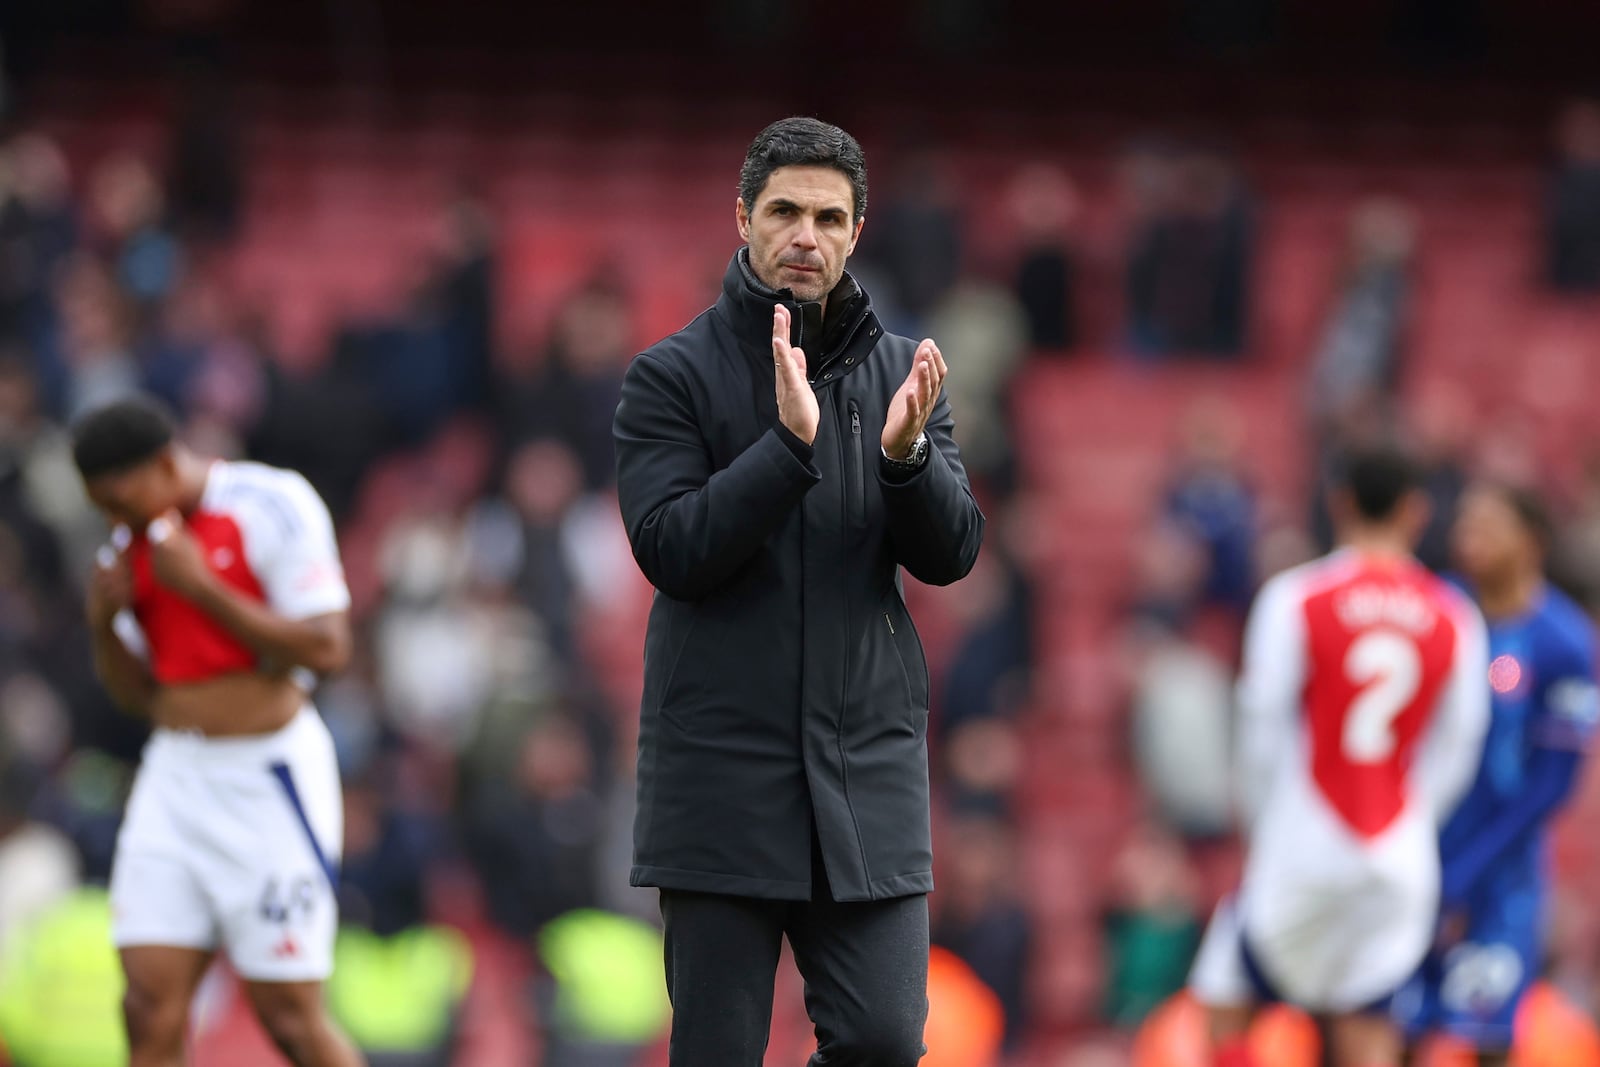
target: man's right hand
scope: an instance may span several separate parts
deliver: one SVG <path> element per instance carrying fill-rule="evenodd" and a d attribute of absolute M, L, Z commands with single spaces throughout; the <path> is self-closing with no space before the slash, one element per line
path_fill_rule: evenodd
<path fill-rule="evenodd" d="M 773 344 L 776 378 L 776 395 L 780 420 L 795 436 L 809 445 L 815 442 L 820 416 L 817 399 L 808 381 L 806 358 L 803 350 L 790 346 L 791 316 L 787 307 L 777 303 L 774 310 Z"/>
<path fill-rule="evenodd" d="M 117 613 L 131 604 L 132 596 L 131 570 L 124 555 L 107 544 L 98 549 L 86 596 L 86 614 L 91 627 L 98 629 L 109 629 Z"/>

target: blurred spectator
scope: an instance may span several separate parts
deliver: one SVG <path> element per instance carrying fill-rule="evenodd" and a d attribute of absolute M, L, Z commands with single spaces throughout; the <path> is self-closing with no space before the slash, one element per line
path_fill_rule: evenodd
<path fill-rule="evenodd" d="M 480 505 L 475 520 L 482 563 L 514 588 L 521 602 L 530 607 L 545 629 L 552 647 L 563 657 L 574 651 L 573 617 L 576 580 L 571 570 L 563 526 L 580 495 L 582 473 L 576 455 L 561 441 L 532 440 L 514 450 L 507 465 L 500 499 Z"/>
<path fill-rule="evenodd" d="M 1207 838 L 1225 834 L 1232 828 L 1234 805 L 1233 763 L 1230 750 L 1232 699 L 1232 679 L 1229 667 L 1207 651 L 1174 636 L 1158 634 L 1146 640 L 1136 654 L 1131 704 L 1134 753 L 1141 781 L 1164 820 L 1188 837 Z"/>
<path fill-rule="evenodd" d="M 29 809 L 43 776 L 37 770 L 11 759 L 0 767 L 0 961 L 4 961 L 13 933 L 33 922 L 66 897 L 79 883 L 79 862 L 71 842 L 57 830 L 31 817 Z"/>
<path fill-rule="evenodd" d="M 1011 828 L 995 816 L 971 812 L 957 814 L 946 831 L 940 848 L 945 864 L 933 902 L 932 941 L 959 956 L 997 997 L 1005 1013 L 1005 1046 L 1014 1051 L 1025 1031 L 1027 1019 L 1027 986 L 1033 937 L 1031 921 L 1013 892 L 1017 874 L 1014 837 Z"/>
<path fill-rule="evenodd" d="M 60 266 L 76 245 L 78 234 L 77 212 L 71 199 L 70 178 L 67 161 L 57 145 L 42 135 L 23 133 L 0 145 L 0 343 L 18 344 L 28 356 L 45 395 L 47 409 L 58 414 L 64 397 L 65 377 L 57 335 L 58 311 L 52 299 L 52 282 Z"/>
<path fill-rule="evenodd" d="M 612 439 L 612 422 L 620 395 L 622 377 L 633 354 L 632 304 L 618 284 L 604 276 L 592 280 L 572 296 L 558 312 L 543 360 L 533 374 L 508 383 L 500 392 L 500 421 L 504 438 L 512 447 L 535 437 L 553 437 L 565 443 L 581 461 L 585 489 L 610 487 L 616 479 Z"/>
<path fill-rule="evenodd" d="M 971 718 L 945 734 L 943 748 L 950 802 L 956 806 L 964 806 L 980 810 L 1005 811 L 1007 798 L 1020 770 L 1022 758 L 1022 743 L 1014 723 L 999 718 Z"/>
<path fill-rule="evenodd" d="M 1025 355 L 1028 341 L 1026 317 L 1016 299 L 1003 286 L 971 273 L 955 285 L 929 313 L 926 324 L 927 335 L 937 338 L 941 347 L 955 354 L 957 372 L 947 378 L 944 388 L 961 431 L 962 459 L 971 476 L 989 485 L 1004 485 L 1010 480 L 1012 458 L 1006 402 L 1012 377 Z"/>
<path fill-rule="evenodd" d="M 885 327 L 895 332 L 915 336 L 925 335 L 927 317 L 962 274 L 964 247 L 960 194 L 946 160 L 935 149 L 923 147 L 910 150 L 900 163 L 898 175 L 887 190 L 874 196 L 858 255 L 889 283 L 881 308 L 878 293 L 872 292 L 874 306 L 882 319 L 886 313 L 900 315 L 900 321 L 885 318 Z"/>
<path fill-rule="evenodd" d="M 602 814 L 594 749 L 584 730 L 571 718 L 557 712 L 534 724 L 522 741 L 509 781 L 483 783 L 469 808 L 468 846 L 487 893 L 491 917 L 506 932 L 525 941 L 561 913 L 593 905 L 597 895 L 596 876 Z"/>
<path fill-rule="evenodd" d="M 1136 621 L 1160 631 L 1180 633 L 1186 629 L 1204 590 L 1209 563 L 1206 545 L 1191 531 L 1178 523 L 1161 518 L 1132 547 L 1135 572 L 1129 614 Z"/>
<path fill-rule="evenodd" d="M 1450 555 L 1450 531 L 1455 519 L 1458 502 L 1467 482 L 1467 450 L 1474 437 L 1477 423 L 1471 399 L 1462 387 L 1449 380 L 1439 380 L 1430 384 L 1410 411 L 1410 425 L 1414 454 L 1424 473 L 1423 485 L 1432 506 L 1432 512 L 1415 551 L 1418 559 L 1434 571 L 1446 571 L 1453 565 Z"/>
<path fill-rule="evenodd" d="M 61 336 L 68 374 L 66 405 L 69 418 L 104 404 L 139 387 L 142 374 L 132 352 L 134 322 L 127 296 L 104 265 L 87 253 L 78 252 L 64 265 L 55 287 L 61 315 Z"/>
<path fill-rule="evenodd" d="M 1112 902 L 1104 920 L 1107 942 L 1106 1018 L 1120 1026 L 1133 1028 L 1170 995 L 1182 989 L 1202 930 L 1197 898 L 1197 878 L 1178 841 L 1155 824 L 1145 824 L 1135 833 L 1118 856 L 1113 871 Z"/>
<path fill-rule="evenodd" d="M 31 926 L 15 931 L 0 962 L 0 1048 L 20 1067 L 121 1067 L 129 1062 L 120 1006 L 124 983 L 111 937 L 111 905 L 104 890 L 82 886 L 54 904 Z"/>
<path fill-rule="evenodd" d="M 1201 400 L 1189 408 L 1180 427 L 1179 450 L 1164 501 L 1163 520 L 1185 530 L 1201 545 L 1208 561 L 1199 596 L 1201 605 L 1229 608 L 1243 615 L 1255 590 L 1254 547 L 1256 532 L 1256 500 L 1238 464 L 1242 445 L 1239 413 L 1219 400 Z"/>
<path fill-rule="evenodd" d="M 938 706 L 940 730 L 950 733 L 969 720 L 1014 714 L 1030 692 L 1033 652 L 1033 597 L 1028 582 L 1004 548 L 994 522 L 989 526 L 989 547 L 964 582 L 955 606 L 965 630 L 948 665 Z"/>
<path fill-rule="evenodd" d="M 1400 201 L 1376 197 L 1363 202 L 1351 213 L 1345 258 L 1339 288 L 1312 359 L 1311 414 L 1319 424 L 1367 396 L 1386 394 L 1395 388 L 1399 372 L 1400 346 L 1411 290 L 1410 269 L 1416 238 L 1414 213 Z"/>
<path fill-rule="evenodd" d="M 1569 519 L 1559 527 L 1549 564 L 1551 576 L 1556 583 L 1572 593 L 1593 614 L 1600 616 L 1600 452 L 1592 452 L 1585 460 Z"/>
<path fill-rule="evenodd" d="M 1248 317 L 1247 294 L 1254 240 L 1254 221 L 1250 198 L 1234 166 L 1221 152 L 1200 148 L 1175 149 L 1159 146 L 1137 150 L 1128 162 L 1124 175 L 1134 212 L 1125 279 L 1134 351 L 1149 356 L 1195 353 L 1218 357 L 1236 356 L 1243 348 Z"/>
<path fill-rule="evenodd" d="M 1076 285 L 1074 257 L 1071 241 L 1079 205 L 1077 190 L 1065 172 L 1049 164 L 1036 164 L 1025 168 L 1012 179 L 1008 191 L 1009 206 L 1018 230 L 1019 254 L 1014 289 L 1027 320 L 1030 345 L 1035 349 L 1055 351 L 1074 347 L 1078 338 L 1075 307 Z"/>
<path fill-rule="evenodd" d="M 91 177 L 90 190 L 96 246 L 114 268 L 116 279 L 141 315 L 150 310 L 174 290 L 183 269 L 184 257 L 180 244 L 170 231 L 164 192 L 150 165 L 133 155 L 113 155 L 100 163 Z"/>
<path fill-rule="evenodd" d="M 385 936 L 347 922 L 340 930 L 334 949 L 334 968 L 325 990 L 330 1012 L 365 1055 L 367 1067 L 448 1067 L 455 1062 L 462 1029 L 466 998 L 473 976 L 473 955 L 470 943 L 457 929 L 436 925 L 416 926 Z"/>
<path fill-rule="evenodd" d="M 1552 288 L 1564 293 L 1591 293 L 1600 289 L 1600 104 L 1592 100 L 1577 100 L 1569 103 L 1559 118 L 1556 131 L 1557 159 L 1546 188 L 1544 202 L 1545 279 Z"/>
<path fill-rule="evenodd" d="M 540 991 L 546 1035 L 543 1067 L 632 1067 L 640 1061 L 640 1052 L 664 1032 L 671 1016 L 661 961 L 662 937 L 655 928 L 636 919 L 581 907 L 555 918 L 543 927 L 538 938 L 541 959 L 551 979 Z"/>
<path fill-rule="evenodd" d="M 339 894 L 341 921 L 363 927 L 384 938 L 418 925 L 427 918 L 426 879 L 430 859 L 436 862 L 442 852 L 442 828 L 437 817 L 426 810 L 429 793 L 417 789 L 385 761 L 362 777 L 346 778 L 344 794 L 345 844 L 341 864 Z"/>

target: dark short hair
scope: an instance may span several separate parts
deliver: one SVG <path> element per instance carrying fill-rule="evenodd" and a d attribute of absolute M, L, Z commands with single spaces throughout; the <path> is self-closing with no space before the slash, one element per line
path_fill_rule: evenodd
<path fill-rule="evenodd" d="M 154 398 L 140 394 L 119 399 L 87 412 L 74 422 L 71 431 L 74 461 L 82 477 L 88 479 L 125 471 L 153 458 L 172 443 L 176 434 L 176 421 L 166 406 Z"/>
<path fill-rule="evenodd" d="M 1421 487 L 1422 479 L 1419 467 L 1407 453 L 1391 444 L 1354 449 L 1344 454 L 1338 466 L 1335 485 L 1348 493 L 1358 516 L 1366 521 L 1381 521 L 1392 517 L 1407 494 Z"/>
<path fill-rule="evenodd" d="M 1548 553 L 1556 539 L 1556 527 L 1551 514 L 1541 494 L 1531 486 L 1503 480 L 1481 480 L 1475 485 L 1497 496 L 1507 504 L 1527 533 L 1533 537 L 1542 553 Z"/>
<path fill-rule="evenodd" d="M 843 129 L 809 117 L 790 117 L 774 122 L 760 132 L 750 145 L 740 173 L 740 195 L 747 211 L 753 211 L 756 201 L 774 170 L 787 166 L 823 166 L 837 170 L 849 179 L 853 193 L 853 222 L 864 218 L 867 204 L 867 173 L 864 154 L 858 142 Z"/>

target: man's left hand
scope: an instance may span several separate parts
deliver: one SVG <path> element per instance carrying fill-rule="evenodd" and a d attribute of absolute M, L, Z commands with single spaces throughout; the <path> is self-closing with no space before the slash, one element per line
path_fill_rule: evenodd
<path fill-rule="evenodd" d="M 933 339 L 924 339 L 917 348 L 909 375 L 890 401 L 881 442 L 884 453 L 895 459 L 905 459 L 910 453 L 913 443 L 923 431 L 941 390 L 948 368 Z"/>
<path fill-rule="evenodd" d="M 160 584 L 191 600 L 214 580 L 200 544 L 187 529 L 180 514 L 173 508 L 150 522 L 146 530 L 152 569 Z"/>

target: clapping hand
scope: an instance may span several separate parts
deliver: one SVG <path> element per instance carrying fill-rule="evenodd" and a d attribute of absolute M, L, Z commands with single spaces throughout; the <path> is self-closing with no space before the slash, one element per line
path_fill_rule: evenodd
<path fill-rule="evenodd" d="M 791 326 L 791 313 L 785 305 L 777 304 L 774 311 L 773 336 L 773 349 L 776 377 L 776 395 L 780 420 L 793 434 L 808 445 L 813 443 L 817 433 L 820 417 L 817 399 L 807 377 L 806 357 L 803 350 L 790 346 Z"/>
<path fill-rule="evenodd" d="M 909 374 L 890 402 L 881 441 L 883 451 L 893 459 L 906 459 L 918 436 L 924 432 L 927 421 L 940 393 L 948 368 L 933 339 L 924 339 L 917 348 Z"/>

